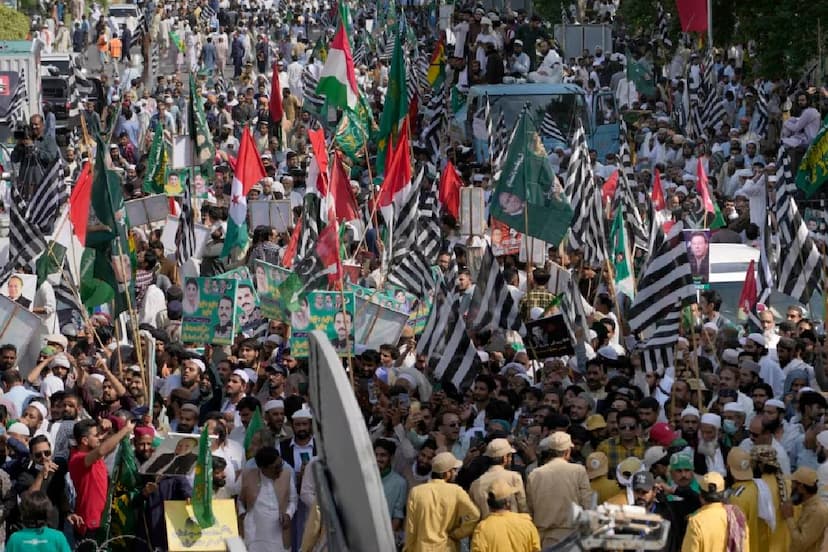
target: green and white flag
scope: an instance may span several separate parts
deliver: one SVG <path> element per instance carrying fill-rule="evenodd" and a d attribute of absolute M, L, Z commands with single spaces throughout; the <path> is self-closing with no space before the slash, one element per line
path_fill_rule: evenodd
<path fill-rule="evenodd" d="M 200 167 L 202 176 L 210 181 L 214 178 L 214 170 L 216 150 L 213 141 L 212 135 L 207 125 L 203 102 L 197 89 L 194 76 L 190 73 L 189 87 L 190 91 L 189 114 L 189 132 L 194 145 L 194 165 Z"/>
<path fill-rule="evenodd" d="M 610 233 L 610 237 L 612 248 L 612 259 L 614 271 L 614 280 L 616 293 L 622 293 L 627 296 L 632 300 L 635 292 L 634 287 L 634 281 L 631 264 L 631 256 L 625 229 L 623 213 L 623 206 L 619 205 L 616 211 Z"/>

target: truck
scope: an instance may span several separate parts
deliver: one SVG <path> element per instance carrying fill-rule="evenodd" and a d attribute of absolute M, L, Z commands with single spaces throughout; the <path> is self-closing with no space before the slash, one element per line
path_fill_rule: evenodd
<path fill-rule="evenodd" d="M 528 104 L 539 131 L 544 120 L 553 121 L 560 133 L 541 133 L 541 138 L 548 152 L 557 147 L 567 148 L 578 120 L 583 124 L 589 147 L 597 150 L 599 159 L 604 160 L 608 153 L 617 153 L 620 145 L 620 124 L 613 93 L 609 90 L 597 91 L 590 107 L 587 102 L 584 90 L 579 86 L 571 84 L 533 83 L 513 83 L 493 85 L 478 85 L 470 87 L 466 102 L 455 114 L 450 124 L 450 136 L 461 143 L 472 143 L 472 122 L 475 114 L 487 97 L 490 105 L 492 121 L 497 121 L 502 112 L 507 130 L 514 128 L 521 110 Z"/>
<path fill-rule="evenodd" d="M 33 50 L 33 41 L 0 41 L 0 143 L 10 143 L 12 139 L 14 121 L 20 119 L 28 120 L 31 115 L 41 112 L 41 81 L 39 52 Z M 26 100 L 22 105 L 19 113 L 9 113 L 12 101 L 16 93 L 25 90 Z"/>

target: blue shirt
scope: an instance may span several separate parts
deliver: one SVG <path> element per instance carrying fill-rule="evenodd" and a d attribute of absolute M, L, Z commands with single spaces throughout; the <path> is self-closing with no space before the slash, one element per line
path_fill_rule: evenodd
<path fill-rule="evenodd" d="M 388 507 L 391 519 L 405 519 L 405 507 L 407 500 L 408 485 L 406 480 L 391 468 L 388 473 L 382 476 L 382 484 Z"/>

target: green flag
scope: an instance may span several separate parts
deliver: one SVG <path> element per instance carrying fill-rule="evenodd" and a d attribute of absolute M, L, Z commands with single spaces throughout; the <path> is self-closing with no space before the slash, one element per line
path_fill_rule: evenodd
<path fill-rule="evenodd" d="M 365 142 L 367 137 L 352 112 L 344 111 L 335 131 L 334 140 L 339 149 L 353 161 L 357 161 L 363 157 Z"/>
<path fill-rule="evenodd" d="M 467 98 L 466 94 L 459 90 L 457 86 L 452 86 L 450 93 L 450 103 L 451 109 L 453 114 L 456 114 L 466 104 Z"/>
<path fill-rule="evenodd" d="M 193 511 L 198 525 L 202 528 L 212 527 L 216 522 L 212 507 L 212 481 L 213 477 L 211 448 L 207 424 L 205 425 L 201 433 L 194 476 L 192 501 Z"/>
<path fill-rule="evenodd" d="M 519 118 L 512 142 L 509 146 L 501 175 L 496 184 L 489 211 L 492 217 L 523 233 L 543 240 L 552 245 L 557 245 L 568 231 L 573 213 L 570 205 L 558 183 L 547 157 L 545 149 L 536 130 L 536 126 L 528 110 L 523 110 Z"/>
<path fill-rule="evenodd" d="M 59 243 L 54 241 L 50 241 L 45 252 L 37 259 L 36 264 L 37 286 L 41 286 L 49 274 L 61 273 L 61 278 L 63 279 L 62 269 L 64 264 L 64 260 L 66 255 L 66 247 Z"/>
<path fill-rule="evenodd" d="M 108 486 L 107 499 L 101 522 L 101 529 L 108 538 L 110 534 L 117 535 L 125 535 L 134 534 L 136 527 L 136 519 L 133 501 L 140 489 L 140 477 L 138 471 L 138 463 L 128 436 L 119 443 L 116 454 L 115 467 Z M 124 543 L 119 547 L 112 547 L 117 550 L 129 550 L 129 543 Z"/>
<path fill-rule="evenodd" d="M 804 192 L 808 199 L 824 185 L 828 177 L 828 117 L 822 122 L 822 127 L 806 152 L 800 163 L 796 176 L 796 183 L 798 188 Z"/>
<path fill-rule="evenodd" d="M 614 280 L 616 293 L 623 293 L 633 300 L 634 296 L 634 282 L 632 274 L 631 261 L 631 257 L 627 240 L 623 212 L 623 207 L 622 205 L 617 208 L 611 229 L 610 236 L 610 242 L 612 246 L 612 258 L 614 270 Z"/>
<path fill-rule="evenodd" d="M 189 118 L 189 130 L 194 149 L 194 165 L 200 167 L 202 176 L 211 181 L 214 177 L 214 170 L 216 150 L 213 141 L 212 134 L 207 126 L 203 100 L 197 90 L 194 75 L 190 73 L 189 85 L 190 89 Z"/>
<path fill-rule="evenodd" d="M 634 83 L 639 94 L 651 97 L 655 95 L 655 87 L 653 69 L 652 64 L 643 56 L 636 61 L 628 50 L 627 52 L 627 79 Z"/>
<path fill-rule="evenodd" d="M 247 452 L 254 436 L 259 430 L 263 428 L 263 421 L 261 413 L 261 409 L 257 407 L 249 422 L 245 432 L 244 445 L 245 452 Z"/>
<path fill-rule="evenodd" d="M 170 31 L 169 34 L 171 40 L 176 47 L 181 53 L 185 53 L 186 49 L 185 43 L 180 36 L 176 31 Z"/>
<path fill-rule="evenodd" d="M 727 225 L 720 208 L 717 202 L 714 202 L 714 218 L 709 227 L 713 230 L 722 228 Z"/>
<path fill-rule="evenodd" d="M 353 21 L 349 5 L 346 0 L 339 0 L 339 15 L 348 36 L 353 36 Z M 350 42 L 353 44 L 353 41 Z"/>
<path fill-rule="evenodd" d="M 408 113 L 409 105 L 406 82 L 406 65 L 402 47 L 403 33 L 402 25 L 398 25 L 396 34 L 391 64 L 388 75 L 388 86 L 382 113 L 380 119 L 379 130 L 377 138 L 377 144 L 378 150 L 376 172 L 385 173 L 385 159 L 390 138 L 395 137 L 401 122 Z"/>
<path fill-rule="evenodd" d="M 164 188 L 167 177 L 167 162 L 168 158 L 166 154 L 163 133 L 163 128 L 159 119 L 153 132 L 153 137 L 148 155 L 148 162 L 142 189 L 145 193 L 152 194 L 159 194 L 164 193 Z"/>

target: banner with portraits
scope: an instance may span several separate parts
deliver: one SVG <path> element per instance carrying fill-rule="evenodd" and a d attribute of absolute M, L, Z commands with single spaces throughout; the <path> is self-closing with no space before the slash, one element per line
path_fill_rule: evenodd
<path fill-rule="evenodd" d="M 232 345 L 236 331 L 236 301 L 238 281 L 231 278 L 215 278 L 187 277 L 184 283 L 184 296 L 182 302 L 183 311 L 181 337 L 181 342 L 206 343 L 221 345 Z"/>
<path fill-rule="evenodd" d="M 315 329 L 326 333 L 338 354 L 342 356 L 353 352 L 355 341 L 354 329 L 355 311 L 356 313 L 354 292 L 320 291 L 309 292 L 302 300 L 300 308 L 291 314 L 291 335 L 290 340 L 291 354 L 295 357 L 307 357 L 309 352 L 308 334 Z"/>

